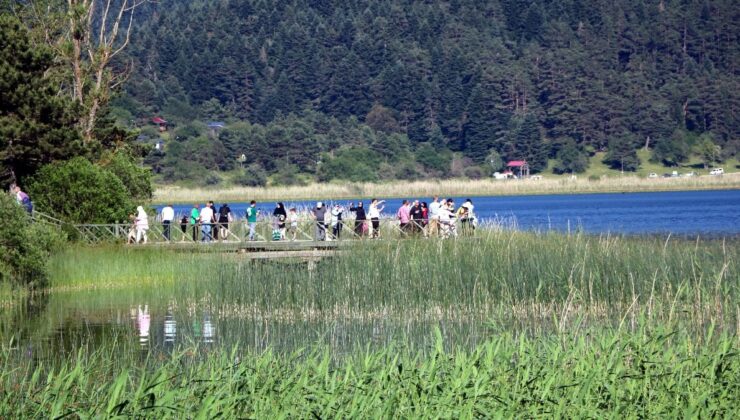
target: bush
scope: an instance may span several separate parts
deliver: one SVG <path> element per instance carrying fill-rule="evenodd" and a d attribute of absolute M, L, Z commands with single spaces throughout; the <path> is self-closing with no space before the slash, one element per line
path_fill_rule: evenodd
<path fill-rule="evenodd" d="M 571 173 L 583 173 L 588 168 L 589 160 L 586 154 L 582 150 L 581 151 L 573 140 L 567 140 L 562 144 L 560 149 L 557 154 L 557 159 L 552 172 L 558 174 Z"/>
<path fill-rule="evenodd" d="M 259 187 L 265 186 L 267 181 L 267 175 L 264 169 L 258 164 L 252 164 L 245 168 L 233 179 L 235 183 L 242 186 Z"/>
<path fill-rule="evenodd" d="M 485 170 L 478 166 L 470 166 L 472 167 L 465 168 L 464 171 L 464 175 L 468 178 L 475 180 L 481 179 L 482 178 L 486 176 L 485 174 Z"/>
<path fill-rule="evenodd" d="M 324 182 L 334 179 L 341 179 L 356 182 L 373 182 L 379 179 L 378 173 L 382 158 L 377 152 L 363 147 L 353 147 L 340 150 L 336 153 L 334 157 L 324 156 L 324 162 L 320 165 L 318 176 L 319 181 Z"/>
<path fill-rule="evenodd" d="M 103 165 L 103 167 L 117 176 L 122 182 L 128 191 L 131 198 L 138 200 L 150 200 L 152 197 L 151 171 L 136 165 L 134 158 L 126 153 L 120 152 L 109 155 L 105 158 L 108 162 Z"/>
<path fill-rule="evenodd" d="M 43 167 L 33 178 L 28 188 L 36 208 L 41 211 L 49 213 L 67 222 L 80 223 L 108 223 L 125 220 L 128 214 L 134 207 L 128 191 L 121 180 L 113 173 L 92 163 L 84 158 L 78 157 L 68 161 L 54 163 Z"/>
<path fill-rule="evenodd" d="M 60 249 L 63 239 L 60 233 L 52 230 L 48 227 L 32 223 L 30 218 L 24 209 L 16 203 L 14 198 L 6 194 L 0 194 L 0 210 L 4 216 L 0 220 L 0 282 L 18 286 L 39 287 L 44 285 L 46 281 L 46 261 L 52 249 Z"/>
<path fill-rule="evenodd" d="M 214 186 L 220 184 L 222 180 L 219 176 L 213 173 L 208 173 L 205 178 L 204 181 L 204 186 Z"/>
<path fill-rule="evenodd" d="M 304 186 L 308 183 L 300 176 L 299 169 L 296 165 L 288 164 L 279 168 L 275 174 L 271 178 L 273 185 L 292 186 L 296 185 L 299 186 Z"/>
<path fill-rule="evenodd" d="M 439 152 L 438 150 L 429 143 L 422 143 L 417 147 L 416 154 L 416 161 L 423 165 L 425 169 L 438 173 L 440 175 L 445 175 L 449 172 L 452 159 L 452 154 L 448 151 Z"/>

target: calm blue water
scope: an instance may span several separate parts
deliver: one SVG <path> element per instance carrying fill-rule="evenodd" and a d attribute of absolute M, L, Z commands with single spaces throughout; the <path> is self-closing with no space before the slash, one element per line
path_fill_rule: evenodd
<path fill-rule="evenodd" d="M 472 197 L 476 213 L 481 220 L 495 220 L 511 227 L 524 230 L 551 230 L 564 231 L 580 229 L 590 233 L 663 234 L 667 233 L 680 234 L 727 235 L 732 236 L 740 234 L 740 190 L 722 190 L 718 191 L 704 191 L 596 194 Z M 395 214 L 403 199 L 387 199 L 384 214 L 389 217 Z M 229 203 L 232 210 L 240 218 L 244 216 L 247 203 Z M 315 202 L 286 201 L 285 206 L 303 208 L 314 206 Z M 272 213 L 275 203 L 258 203 L 257 207 L 264 213 Z M 174 206 L 177 213 L 182 214 L 190 211 L 191 206 Z M 455 197 L 455 205 L 461 205 L 465 197 Z M 422 201 L 432 202 L 430 198 L 418 197 Z M 341 199 L 340 204 L 347 205 L 350 201 Z M 366 208 L 370 201 L 366 199 L 364 203 Z M 223 204 L 216 200 L 217 207 Z"/>

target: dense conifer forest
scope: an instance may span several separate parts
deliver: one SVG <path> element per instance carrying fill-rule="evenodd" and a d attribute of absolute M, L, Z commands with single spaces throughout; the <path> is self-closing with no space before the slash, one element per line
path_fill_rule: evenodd
<path fill-rule="evenodd" d="M 374 180 L 456 175 L 485 176 L 508 160 L 526 159 L 534 172 L 576 173 L 586 171 L 590 156 L 600 152 L 606 165 L 629 172 L 640 167 L 637 150 L 648 149 L 652 160 L 671 167 L 696 158 L 709 165 L 735 156 L 740 148 L 740 78 L 740 10 L 734 0 L 671 0 L 461 0 L 439 1 L 383 0 L 369 2 L 356 0 L 285 1 L 281 0 L 161 0 L 136 10 L 133 37 L 120 64 L 134 68 L 120 95 L 112 101 L 112 115 L 124 124 L 144 128 L 140 140 L 163 143 L 146 158 L 164 180 L 204 179 L 203 169 L 236 173 L 237 183 L 259 185 L 269 174 L 278 174 L 277 182 L 292 183 L 300 173 L 327 179 Z M 150 120 L 157 116 L 169 121 L 168 131 L 161 140 Z"/>

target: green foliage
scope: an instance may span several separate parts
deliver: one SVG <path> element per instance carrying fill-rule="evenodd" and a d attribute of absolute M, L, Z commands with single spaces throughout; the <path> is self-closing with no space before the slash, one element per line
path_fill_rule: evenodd
<path fill-rule="evenodd" d="M 378 170 L 382 159 L 379 154 L 367 148 L 356 147 L 343 149 L 339 151 L 333 156 L 326 155 L 319 168 L 318 177 L 320 181 L 328 181 L 336 178 L 341 179 L 345 179 L 354 182 L 370 182 L 379 180 Z"/>
<path fill-rule="evenodd" d="M 63 241 L 61 233 L 47 226 L 33 223 L 25 210 L 8 194 L 0 194 L 0 211 L 4 215 L 0 220 L 0 283 L 15 286 L 40 287 L 46 284 L 47 276 L 47 260 L 52 250 L 59 250 Z"/>
<path fill-rule="evenodd" d="M 705 168 L 721 161 L 721 147 L 715 144 L 710 133 L 704 133 L 699 139 L 695 147 L 695 151 L 701 158 Z"/>
<path fill-rule="evenodd" d="M 74 104 L 58 93 L 54 81 L 46 75 L 54 65 L 54 57 L 48 49 L 32 42 L 26 29 L 13 15 L 2 13 L 0 17 L 0 91 L 2 95 L 0 102 L 0 160 L 4 168 L 0 176 L 0 180 L 9 181 L 14 178 L 19 182 L 24 182 L 24 178 L 35 173 L 42 165 L 82 153 L 83 149 L 81 139 L 75 128 L 77 110 Z"/>
<path fill-rule="evenodd" d="M 534 114 L 530 113 L 523 117 L 515 117 L 510 120 L 510 129 L 505 137 L 503 146 L 504 154 L 508 160 L 526 160 L 529 165 L 531 172 L 540 172 L 547 166 L 549 147 L 547 143 L 543 141 L 538 123 Z"/>
<path fill-rule="evenodd" d="M 146 201 L 150 200 L 152 196 L 151 173 L 149 169 L 143 168 L 137 165 L 134 158 L 123 150 L 115 153 L 111 153 L 103 157 L 103 163 L 102 167 L 111 172 L 119 178 L 127 190 L 131 198 L 137 201 Z"/>
<path fill-rule="evenodd" d="M 298 185 L 302 186 L 307 184 L 305 180 L 300 175 L 298 167 L 295 165 L 286 164 L 278 168 L 276 172 L 271 178 L 272 183 L 273 185 L 288 186 Z"/>
<path fill-rule="evenodd" d="M 441 150 L 435 147 L 430 143 L 420 143 L 417 147 L 415 154 L 417 162 L 424 166 L 424 168 L 438 175 L 444 176 L 449 173 L 452 159 L 452 153 L 446 149 Z"/>
<path fill-rule="evenodd" d="M 490 167 L 493 172 L 497 172 L 504 169 L 505 162 L 499 153 L 495 150 L 491 150 L 486 157 L 486 161 Z"/>
<path fill-rule="evenodd" d="M 407 3 L 388 0 L 369 6 L 362 2 L 299 2 L 265 0 L 185 1 L 165 0 L 144 5 L 137 16 L 136 32 L 125 52 L 135 70 L 116 104 L 141 121 L 159 114 L 176 123 L 175 141 L 181 126 L 198 124 L 194 120 L 224 119 L 230 127 L 218 134 L 225 150 L 214 142 L 213 155 L 201 162 L 193 153 L 160 162 L 166 180 L 182 179 L 178 165 L 203 164 L 210 170 L 234 170 L 235 153 L 243 154 L 273 175 L 285 163 L 298 166 L 300 173 L 318 173 L 315 164 L 319 155 L 354 146 L 370 147 L 393 163 L 403 160 L 414 166 L 410 145 L 429 142 L 442 154 L 447 151 L 460 152 L 480 165 L 492 149 L 507 159 L 527 158 L 535 171 L 544 169 L 543 158 L 557 158 L 555 146 L 571 138 L 579 150 L 606 151 L 610 140 L 628 133 L 634 140 L 629 146 L 637 150 L 647 142 L 660 155 L 653 158 L 673 164 L 684 154 L 680 146 L 664 143 L 676 127 L 697 136 L 709 132 L 728 158 L 736 153 L 740 131 L 736 110 L 740 95 L 736 70 L 737 54 L 733 35 L 739 31 L 733 1 L 688 0 L 679 6 L 668 3 L 595 0 L 586 7 L 582 1 L 504 0 Z M 444 176 L 437 162 L 416 161 L 423 175 Z M 190 141 L 207 133 L 202 129 L 186 136 Z M 565 157 L 581 167 L 579 156 Z M 212 157 L 225 160 L 213 166 Z"/>
<path fill-rule="evenodd" d="M 636 153 L 634 146 L 634 139 L 628 134 L 613 138 L 609 142 L 609 150 L 605 157 L 603 162 L 613 169 L 635 172 L 640 166 L 640 161 Z"/>
<path fill-rule="evenodd" d="M 127 216 L 135 206 L 126 187 L 120 179 L 113 173 L 92 163 L 84 158 L 78 157 L 68 161 L 53 163 L 42 168 L 33 178 L 28 188 L 36 208 L 68 222 L 85 223 L 108 223 L 127 220 Z"/>
<path fill-rule="evenodd" d="M 255 187 L 261 187 L 266 185 L 267 181 L 267 175 L 264 169 L 258 164 L 252 164 L 239 171 L 238 175 L 233 180 L 237 185 Z"/>
<path fill-rule="evenodd" d="M 668 166 L 677 166 L 681 163 L 685 162 L 690 156 L 691 150 L 686 134 L 681 130 L 676 130 L 670 138 L 658 142 L 653 151 L 651 158 L 652 161 L 656 162 L 660 162 Z"/>
<path fill-rule="evenodd" d="M 589 160 L 587 155 L 577 147 L 574 141 L 568 140 L 559 146 L 560 148 L 556 155 L 557 160 L 553 169 L 553 172 L 557 174 L 572 173 L 580 173 L 585 172 L 589 165 Z"/>

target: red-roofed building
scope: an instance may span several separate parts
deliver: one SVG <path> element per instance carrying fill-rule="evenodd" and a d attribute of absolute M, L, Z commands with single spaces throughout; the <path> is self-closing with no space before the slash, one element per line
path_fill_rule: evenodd
<path fill-rule="evenodd" d="M 159 131 L 163 132 L 168 130 L 167 129 L 167 121 L 162 118 L 157 116 L 157 117 L 152 118 L 152 123 L 153 123 L 159 126 Z"/>
<path fill-rule="evenodd" d="M 520 178 L 529 176 L 529 168 L 528 163 L 524 160 L 516 160 L 514 161 L 510 161 L 506 166 L 513 172 L 518 173 L 518 177 Z"/>

